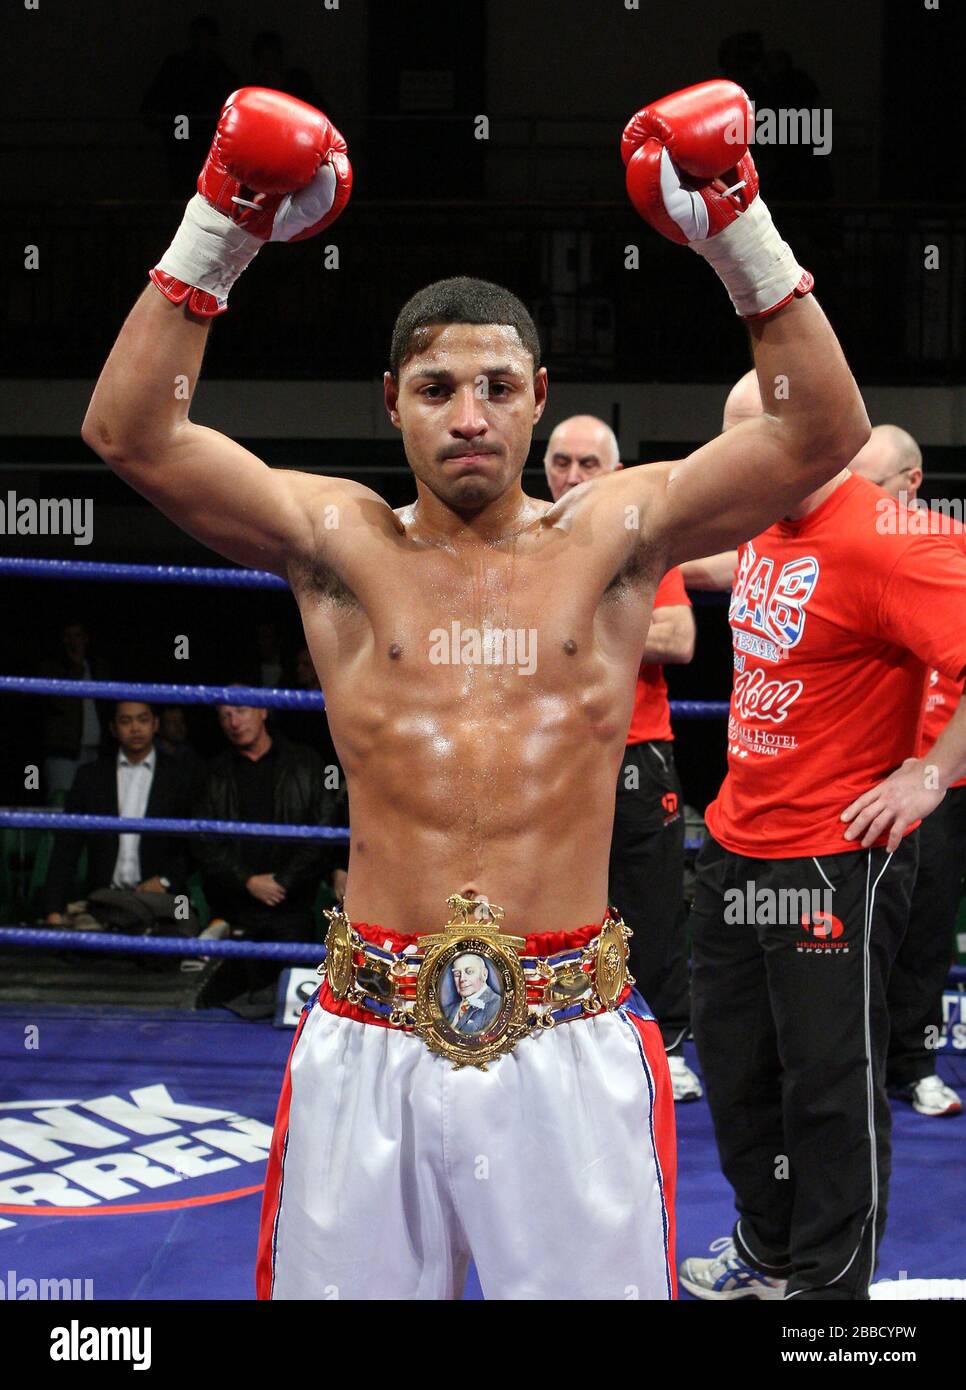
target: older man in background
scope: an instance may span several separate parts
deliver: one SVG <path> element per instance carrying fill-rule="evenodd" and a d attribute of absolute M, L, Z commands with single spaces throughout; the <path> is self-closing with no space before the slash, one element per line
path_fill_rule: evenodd
<path fill-rule="evenodd" d="M 658 587 L 637 684 L 625 755 L 618 779 L 609 876 L 609 896 L 633 932 L 630 942 L 630 966 L 639 988 L 657 1018 L 665 1046 L 675 1102 L 698 1100 L 702 1094 L 700 1082 L 685 1060 L 682 1047 L 690 1025 L 690 993 L 684 894 L 684 836 L 683 795 L 673 756 L 673 734 L 663 665 L 689 663 L 694 655 L 695 623 L 679 567 L 665 574 Z M 592 415 L 578 415 L 561 421 L 550 435 L 544 460 L 548 485 L 554 501 L 585 481 L 622 468 L 616 436 L 606 422 Z"/>
<path fill-rule="evenodd" d="M 932 1118 L 961 1114 L 962 1098 L 936 1074 L 935 1051 L 942 1024 L 942 1001 L 951 957 L 953 931 L 963 887 L 966 858 L 966 777 L 952 784 L 940 805 L 922 821 L 919 832 L 920 857 L 906 936 L 893 965 L 888 994 L 891 1028 L 887 1075 L 890 1092 L 910 1102 L 916 1112 Z M 874 426 L 869 440 L 850 465 L 851 471 L 870 479 L 902 504 L 924 513 L 931 529 L 966 548 L 966 535 L 960 525 L 916 502 L 923 475 L 921 450 L 910 433 L 892 424 Z M 922 736 L 922 748 L 931 747 L 947 724 L 963 695 L 963 685 L 932 667 L 926 689 Z"/>

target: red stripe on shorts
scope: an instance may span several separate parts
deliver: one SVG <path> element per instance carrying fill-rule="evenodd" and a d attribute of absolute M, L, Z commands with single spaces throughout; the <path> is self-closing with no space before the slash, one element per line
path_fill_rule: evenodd
<path fill-rule="evenodd" d="M 654 1084 L 654 1096 L 652 1117 L 655 1148 L 661 1179 L 667 1223 L 667 1256 L 673 1299 L 678 1297 L 675 1251 L 676 1137 L 673 1094 L 663 1039 L 656 1021 L 642 1019 L 629 1010 L 624 1015 L 637 1031 Z"/>
<path fill-rule="evenodd" d="M 291 1068 L 292 1058 L 308 1015 L 308 1010 L 303 1010 L 297 1027 L 288 1058 L 276 1113 L 268 1161 L 260 1220 L 256 1269 L 256 1299 L 271 1300 L 274 1267 L 274 1235 L 281 1194 L 283 1156 L 288 1132 L 291 1097 Z"/>

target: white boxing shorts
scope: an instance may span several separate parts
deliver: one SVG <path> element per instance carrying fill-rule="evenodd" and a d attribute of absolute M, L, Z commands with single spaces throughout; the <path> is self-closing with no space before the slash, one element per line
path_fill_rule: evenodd
<path fill-rule="evenodd" d="M 349 1002 L 335 1000 L 326 982 L 302 1012 L 283 1081 L 268 1166 L 259 1237 L 257 1292 L 259 1299 L 458 1300 L 472 1257 L 486 1299 L 668 1300 L 676 1297 L 673 1215 L 675 1160 L 673 1101 L 663 1042 L 656 1022 L 635 990 L 614 1010 L 536 1030 L 482 1070 L 472 1065 L 458 1069 L 414 1035 Z M 527 937 L 527 956 L 585 946 L 600 926 Z M 389 935 L 397 951 L 416 939 L 355 923 L 355 930 L 381 946 Z"/>

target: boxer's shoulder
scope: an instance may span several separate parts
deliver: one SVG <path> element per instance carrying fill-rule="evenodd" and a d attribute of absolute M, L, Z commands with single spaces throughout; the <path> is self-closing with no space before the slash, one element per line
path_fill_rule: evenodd
<path fill-rule="evenodd" d="M 387 502 L 371 489 L 350 479 L 300 472 L 292 475 L 299 506 L 304 508 L 308 520 L 307 539 L 305 547 L 289 556 L 288 578 L 294 594 L 310 593 L 316 598 L 330 599 L 341 606 L 358 606 L 358 599 L 352 587 L 355 565 L 360 562 L 364 565 L 372 547 L 399 530 L 398 522 Z"/>
<path fill-rule="evenodd" d="M 316 553 L 336 555 L 349 542 L 356 553 L 365 550 L 366 542 L 399 533 L 400 528 L 392 509 L 384 498 L 370 488 L 351 479 L 301 472 L 290 475 L 296 480 L 296 500 L 308 520 L 309 545 L 313 557 Z"/>
<path fill-rule="evenodd" d="M 391 509 L 385 499 L 372 489 L 352 479 L 301 470 L 290 470 L 287 475 L 298 490 L 301 498 L 315 513 L 327 505 L 345 508 L 349 512 L 357 512 L 367 504 L 378 504 L 378 508 L 389 517 Z"/>
<path fill-rule="evenodd" d="M 602 523 L 625 533 L 643 530 L 644 521 L 665 493 L 671 464 L 656 463 L 625 468 L 588 481 L 567 492 L 549 508 L 542 519 L 545 524 L 567 530 L 579 529 L 584 524 L 591 525 L 599 535 Z"/>

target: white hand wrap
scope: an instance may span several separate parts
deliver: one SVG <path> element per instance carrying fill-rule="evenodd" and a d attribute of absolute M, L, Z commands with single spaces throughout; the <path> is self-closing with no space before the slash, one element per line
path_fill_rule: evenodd
<path fill-rule="evenodd" d="M 747 318 L 762 313 L 779 304 L 793 292 L 806 273 L 776 229 L 767 207 L 759 195 L 750 207 L 728 226 L 709 239 L 688 242 L 691 248 L 710 263 L 727 289 L 738 315 Z"/>
<path fill-rule="evenodd" d="M 228 217 L 210 205 L 201 194 L 197 193 L 187 204 L 183 220 L 171 244 L 158 263 L 157 268 L 183 282 L 209 293 L 223 303 L 235 281 L 265 243 L 239 227 Z"/>

